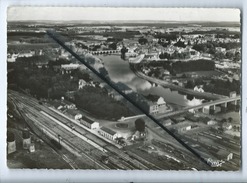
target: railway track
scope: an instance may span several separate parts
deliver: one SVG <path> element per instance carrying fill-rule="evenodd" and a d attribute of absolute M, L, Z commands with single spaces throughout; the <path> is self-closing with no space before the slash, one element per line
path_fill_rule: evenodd
<path fill-rule="evenodd" d="M 97 138 L 97 142 L 100 143 L 104 144 L 104 148 L 108 151 L 110 151 L 108 155 L 113 155 L 111 158 L 111 165 L 108 165 L 112 167 L 113 167 L 113 163 L 115 168 L 122 169 L 146 169 L 146 170 L 150 169 L 150 168 L 144 165 L 144 164 L 124 153 L 120 150 L 111 144 L 102 140 Z M 16 96 L 15 97 L 16 102 L 19 102 L 19 107 L 23 109 L 24 106 L 29 109 L 37 118 L 41 114 L 37 114 L 37 111 L 44 110 L 44 108 L 46 112 L 49 111 L 49 115 L 56 116 L 58 115 L 50 110 L 41 105 L 34 99 L 29 99 L 24 95 L 19 96 L 19 94 L 12 94 Z M 64 123 L 68 123 L 68 119 L 64 119 L 61 115 L 58 120 L 60 121 L 61 119 Z M 97 160 L 98 159 L 100 159 L 103 154 L 99 155 L 96 155 L 94 152 L 93 156 L 97 156 Z M 85 129 L 80 128 L 80 131 L 84 132 L 85 134 L 88 133 Z M 79 126 L 75 127 L 79 129 Z M 119 153 L 114 153 L 114 152 L 118 152 Z M 55 127 L 57 126 L 52 126 Z"/>

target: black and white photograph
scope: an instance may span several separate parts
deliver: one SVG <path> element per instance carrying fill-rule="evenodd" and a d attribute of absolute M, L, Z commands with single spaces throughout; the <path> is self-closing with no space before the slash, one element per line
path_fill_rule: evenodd
<path fill-rule="evenodd" d="M 242 164 L 242 150 L 241 93 L 242 40 L 240 10 L 228 8 L 140 8 L 86 7 L 61 7 L 9 6 L 7 13 L 7 89 L 6 161 L 9 169 L 49 169 L 104 170 L 161 170 L 190 171 L 240 171 Z"/>

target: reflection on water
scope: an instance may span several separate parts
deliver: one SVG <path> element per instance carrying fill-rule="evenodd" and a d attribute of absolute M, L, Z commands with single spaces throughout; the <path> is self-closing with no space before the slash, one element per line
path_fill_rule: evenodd
<path fill-rule="evenodd" d="M 136 92 L 146 95 L 150 94 L 155 95 L 162 96 L 165 100 L 166 102 L 175 104 L 183 106 L 188 106 L 197 105 L 201 103 L 201 100 L 193 98 L 190 100 L 187 99 L 186 95 L 179 94 L 177 91 L 172 91 L 168 88 L 164 88 L 160 86 L 155 86 L 157 87 L 152 86 L 149 82 L 140 78 L 135 75 L 129 67 L 129 66 L 128 62 L 121 59 L 120 56 L 114 55 L 101 55 L 97 57 L 100 57 L 104 63 L 105 67 L 109 73 L 109 77 L 115 82 L 121 82 L 126 84 L 127 85 Z"/>

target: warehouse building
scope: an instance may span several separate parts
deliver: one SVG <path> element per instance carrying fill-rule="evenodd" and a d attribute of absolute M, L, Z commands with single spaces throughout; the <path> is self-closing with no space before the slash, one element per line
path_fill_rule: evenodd
<path fill-rule="evenodd" d="M 90 129 L 95 129 L 99 128 L 99 123 L 95 121 L 93 121 L 93 120 L 88 118 L 85 116 L 84 116 L 80 119 L 80 123 L 89 128 Z"/>
<path fill-rule="evenodd" d="M 106 127 L 102 127 L 99 132 L 102 136 L 106 137 L 107 139 L 114 140 L 119 137 L 118 133 Z"/>

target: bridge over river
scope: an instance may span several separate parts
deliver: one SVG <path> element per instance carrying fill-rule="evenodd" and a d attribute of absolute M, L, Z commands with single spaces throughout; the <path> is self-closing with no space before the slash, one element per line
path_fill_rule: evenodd
<path fill-rule="evenodd" d="M 93 55 L 106 54 L 116 54 L 120 53 L 120 50 L 101 50 L 99 51 L 92 51 L 88 52 L 91 53 Z"/>
<path fill-rule="evenodd" d="M 175 111 L 168 112 L 161 115 L 157 115 L 156 118 L 157 119 L 158 119 L 175 116 L 175 115 L 179 115 L 189 111 L 197 111 L 201 110 L 204 113 L 212 113 L 216 112 L 216 108 L 219 107 L 221 108 L 221 111 L 225 111 L 230 105 L 235 107 L 240 104 L 241 97 L 239 96 L 237 96 L 235 97 L 219 99 L 217 100 L 204 103 L 194 106 L 186 107 L 182 109 Z M 141 115 L 127 117 L 123 117 L 118 121 L 123 121 L 131 119 L 135 119 L 141 117 L 145 117 L 145 114 Z M 219 112 L 218 110 L 217 112 Z"/>

